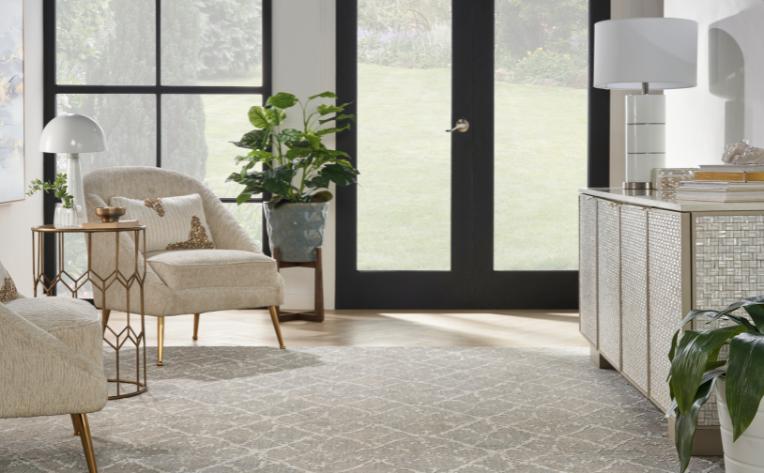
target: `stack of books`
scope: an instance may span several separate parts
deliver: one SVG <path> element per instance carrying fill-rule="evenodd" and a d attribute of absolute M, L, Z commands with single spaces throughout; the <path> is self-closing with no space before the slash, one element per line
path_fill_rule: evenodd
<path fill-rule="evenodd" d="M 701 165 L 699 170 L 694 172 L 692 181 L 682 181 L 677 188 L 676 198 L 680 200 L 705 201 L 729 203 L 734 202 L 764 202 L 764 166 L 760 165 Z"/>

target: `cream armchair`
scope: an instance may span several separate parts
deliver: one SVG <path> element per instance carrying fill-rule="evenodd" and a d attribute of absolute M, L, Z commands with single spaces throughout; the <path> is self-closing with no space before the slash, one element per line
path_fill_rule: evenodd
<path fill-rule="evenodd" d="M 27 298 L 19 297 L 0 305 L 0 418 L 71 415 L 75 433 L 80 436 L 90 473 L 97 471 L 87 414 L 101 410 L 107 401 L 107 384 L 103 369 L 101 324 L 96 310 L 87 302 L 69 298 L 55 297 Z"/>
<path fill-rule="evenodd" d="M 88 221 L 98 221 L 94 208 L 107 206 L 111 198 L 117 196 L 140 200 L 185 195 L 196 193 L 202 197 L 205 215 L 216 249 L 192 249 L 146 252 L 147 270 L 144 288 L 145 314 L 157 317 L 157 366 L 163 366 L 164 340 L 164 317 L 183 314 L 194 314 L 193 340 L 197 340 L 200 313 L 216 311 L 268 307 L 280 348 L 285 348 L 276 309 L 283 301 L 283 281 L 278 272 L 275 260 L 263 254 L 217 197 L 199 181 L 175 172 L 153 167 L 113 167 L 92 172 L 84 177 L 84 191 L 87 203 Z M 134 238 L 126 233 L 119 236 L 118 250 L 116 237 L 112 235 L 93 235 L 91 266 L 101 275 L 108 275 L 114 268 L 115 253 L 119 255 L 119 268 L 125 274 L 131 274 L 134 263 Z M 94 288 L 94 301 L 101 310 L 104 324 L 112 310 L 126 311 L 129 307 L 134 313 L 140 306 L 139 290 L 130 290 L 129 298 L 123 288 L 113 285 L 107 292 L 106 297 Z"/>

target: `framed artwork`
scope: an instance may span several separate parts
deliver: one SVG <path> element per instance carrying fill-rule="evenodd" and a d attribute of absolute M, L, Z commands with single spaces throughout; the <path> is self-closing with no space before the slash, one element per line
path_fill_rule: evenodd
<path fill-rule="evenodd" d="M 24 100 L 23 77 L 23 0 L 0 0 L 0 72 L 0 203 L 24 199 L 25 186 L 24 177 Z"/>

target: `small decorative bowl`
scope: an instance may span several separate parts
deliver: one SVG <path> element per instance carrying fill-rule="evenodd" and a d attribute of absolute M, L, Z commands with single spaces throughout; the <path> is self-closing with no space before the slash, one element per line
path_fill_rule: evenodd
<path fill-rule="evenodd" d="M 126 213 L 126 209 L 121 207 L 99 207 L 95 209 L 96 215 L 100 218 L 102 223 L 111 223 L 118 222 L 120 217 Z"/>

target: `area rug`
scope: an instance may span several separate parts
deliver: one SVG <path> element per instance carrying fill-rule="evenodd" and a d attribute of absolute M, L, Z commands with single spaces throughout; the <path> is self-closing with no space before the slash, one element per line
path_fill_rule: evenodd
<path fill-rule="evenodd" d="M 344 472 L 371 473 L 394 472 L 424 473 L 563 472 L 674 472 L 678 468 L 662 414 L 616 373 L 592 367 L 585 349 L 445 348 L 324 348 L 289 350 L 237 347 L 167 348 L 165 368 L 149 368 L 149 392 L 138 397 L 110 402 L 104 410 L 89 417 L 100 473 L 171 473 L 194 472 L 217 473 L 271 472 L 275 473 Z M 72 436 L 69 416 L 49 418 L 0 420 L 0 471 L 7 473 L 64 472 L 87 472 L 78 438 Z M 692 472 L 722 472 L 721 459 L 693 459 Z"/>

